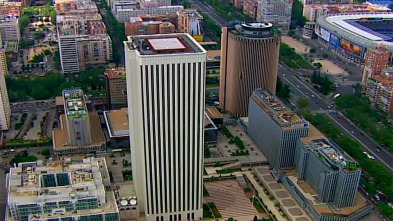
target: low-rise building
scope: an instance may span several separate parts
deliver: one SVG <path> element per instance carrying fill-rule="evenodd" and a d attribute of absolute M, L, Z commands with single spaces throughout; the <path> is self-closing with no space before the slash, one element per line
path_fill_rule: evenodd
<path fill-rule="evenodd" d="M 126 73 L 125 68 L 114 68 L 112 69 L 107 69 L 104 74 L 105 74 L 107 102 L 109 109 L 119 109 L 117 108 L 127 107 L 127 92 L 126 77 Z"/>
<path fill-rule="evenodd" d="M 168 22 L 156 21 L 143 21 L 138 16 L 138 19 L 134 19 L 133 21 L 125 23 L 125 30 L 126 36 L 135 35 L 141 35 L 160 34 L 164 34 L 175 33 L 176 31 L 175 27 L 172 23 Z"/>
<path fill-rule="evenodd" d="M 23 163 L 11 167 L 9 172 L 6 176 L 7 200 L 7 205 L 6 220 L 11 221 L 40 221 L 63 220 L 90 220 L 113 221 L 119 221 L 119 212 L 114 194 L 110 187 L 110 178 L 105 158 L 91 158 L 75 161 L 69 158 L 54 162 L 51 161 L 47 162 L 40 161 Z"/>
<path fill-rule="evenodd" d="M 289 168 L 294 166 L 296 143 L 297 139 L 301 137 L 307 137 L 309 134 L 309 123 L 285 106 L 277 97 L 266 90 L 255 90 L 250 99 L 249 104 L 249 116 L 247 128 L 247 132 L 256 143 L 262 152 L 269 159 L 269 164 L 278 169 L 281 168 Z"/>
<path fill-rule="evenodd" d="M 98 9 L 96 5 L 93 1 L 79 0 L 56 0 L 55 2 L 55 6 L 57 14 L 58 15 L 71 15 L 83 17 L 87 16 L 92 15 L 98 14 Z"/>
<path fill-rule="evenodd" d="M 284 32 L 288 32 L 291 21 L 292 10 L 293 0 L 259 0 L 258 2 L 257 11 L 257 15 L 256 20 L 259 22 L 268 22 L 273 23 L 274 27 L 278 28 L 280 31 Z"/>

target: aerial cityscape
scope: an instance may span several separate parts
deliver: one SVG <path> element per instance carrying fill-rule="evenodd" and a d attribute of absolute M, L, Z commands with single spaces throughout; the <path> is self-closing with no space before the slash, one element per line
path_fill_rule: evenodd
<path fill-rule="evenodd" d="M 393 0 L 114 0 L 0 0 L 0 220 L 11 221 L 171 221 L 194 220 L 250 221 L 393 221 Z"/>

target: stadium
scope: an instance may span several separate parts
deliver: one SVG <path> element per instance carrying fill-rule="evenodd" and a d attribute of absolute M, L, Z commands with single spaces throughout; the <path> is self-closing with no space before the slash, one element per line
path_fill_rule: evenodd
<path fill-rule="evenodd" d="M 317 19 L 315 29 L 315 33 L 318 37 L 319 42 L 331 51 L 343 58 L 349 62 L 359 65 L 362 65 L 364 61 L 364 56 L 368 48 L 369 49 L 374 49 L 378 47 L 384 47 L 393 52 L 393 13 L 346 13 L 344 14 L 335 14 L 323 16 Z"/>

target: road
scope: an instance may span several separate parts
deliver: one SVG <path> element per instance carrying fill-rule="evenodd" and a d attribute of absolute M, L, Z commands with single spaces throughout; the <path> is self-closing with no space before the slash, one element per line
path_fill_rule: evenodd
<path fill-rule="evenodd" d="M 197 0 L 190 0 L 190 4 L 191 3 L 200 10 L 204 13 L 208 15 L 215 23 L 221 27 L 224 27 L 228 25 L 228 23 L 218 15 L 210 5 L 203 3 Z"/>
<path fill-rule="evenodd" d="M 378 147 L 373 140 L 346 118 L 338 111 L 334 109 L 330 109 L 327 107 L 335 102 L 331 97 L 327 98 L 326 97 L 300 78 L 298 73 L 290 69 L 280 65 L 279 70 L 279 74 L 284 83 L 288 84 L 293 92 L 292 97 L 292 102 L 300 98 L 307 98 L 310 102 L 310 110 L 321 113 L 325 113 L 332 121 L 335 124 L 342 130 L 343 134 L 347 135 L 359 142 L 369 154 L 373 155 L 376 159 L 384 164 L 389 170 L 393 171 L 393 156 L 382 148 Z M 352 89 L 350 85 L 343 85 L 338 82 L 340 91 L 348 93 Z"/>

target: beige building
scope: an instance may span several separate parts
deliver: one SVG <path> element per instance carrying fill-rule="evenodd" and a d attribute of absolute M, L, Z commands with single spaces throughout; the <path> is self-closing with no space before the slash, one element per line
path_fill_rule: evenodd
<path fill-rule="evenodd" d="M 12 42 L 19 42 L 21 37 L 19 23 L 19 18 L 12 18 L 8 19 L 2 20 L 0 22 L 0 33 L 3 43 Z"/>
<path fill-rule="evenodd" d="M 232 26 L 223 28 L 222 41 L 221 45 L 222 49 L 221 54 L 220 81 L 220 93 L 219 102 L 221 108 L 229 112 L 238 116 L 248 116 L 248 109 L 249 99 L 253 92 L 257 88 L 265 89 L 274 94 L 276 91 L 276 87 L 279 53 L 281 37 L 273 32 L 273 25 L 270 23 L 252 23 L 250 24 L 239 24 Z"/>
<path fill-rule="evenodd" d="M 112 43 L 109 35 L 106 34 L 102 35 L 97 35 L 79 36 L 76 41 L 77 41 L 77 47 L 79 66 L 82 67 L 88 64 L 96 64 L 105 63 L 108 61 L 113 59 L 112 54 Z"/>
<path fill-rule="evenodd" d="M 203 16 L 198 13 L 197 9 L 185 9 L 177 12 L 178 16 L 178 28 L 179 32 L 185 33 L 189 33 L 191 35 L 198 41 L 203 41 L 202 26 L 201 26 L 203 22 Z"/>
<path fill-rule="evenodd" d="M 107 69 L 105 73 L 106 90 L 107 98 L 107 103 L 110 109 L 115 109 L 123 107 L 127 107 L 127 93 L 126 76 L 126 72 L 124 68 L 115 68 L 111 69 Z"/>
<path fill-rule="evenodd" d="M 9 128 L 11 111 L 8 96 L 7 88 L 5 79 L 5 75 L 8 75 L 7 65 L 5 51 L 4 49 L 0 49 L 0 130 L 6 130 Z"/>

